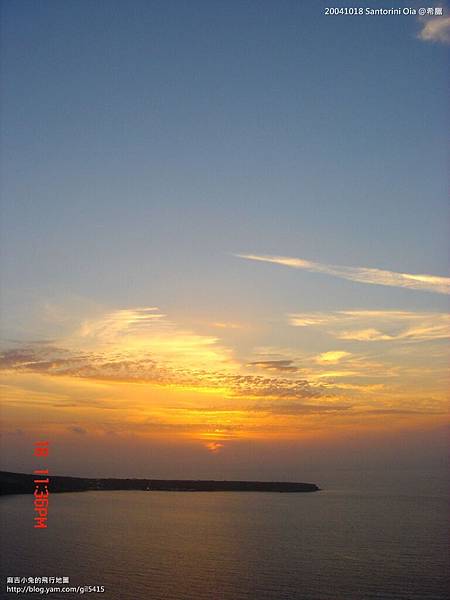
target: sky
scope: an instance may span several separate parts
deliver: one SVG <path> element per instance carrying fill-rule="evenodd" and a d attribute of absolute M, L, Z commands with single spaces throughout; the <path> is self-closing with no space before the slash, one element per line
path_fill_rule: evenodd
<path fill-rule="evenodd" d="M 440 465 L 444 459 L 448 407 L 449 313 L 447 167 L 449 9 L 443 4 L 443 16 L 324 16 L 325 2 L 263 1 L 53 1 L 3 0 L 1 4 L 2 155 L 0 268 L 1 276 L 2 469 L 32 471 L 32 444 L 39 439 L 50 440 L 52 468 L 60 474 L 110 476 L 300 478 L 305 469 Z"/>

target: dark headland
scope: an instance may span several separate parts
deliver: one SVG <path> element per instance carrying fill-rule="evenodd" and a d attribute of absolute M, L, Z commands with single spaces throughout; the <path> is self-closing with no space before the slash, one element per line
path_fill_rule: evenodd
<path fill-rule="evenodd" d="M 54 476 L 50 475 L 48 487 L 50 493 L 76 492 L 87 491 L 137 490 L 146 491 L 221 492 L 225 491 L 240 492 L 272 492 L 295 493 L 315 492 L 321 490 L 318 486 L 310 483 L 290 482 L 248 481 L 221 481 L 199 480 L 167 480 L 145 479 L 86 478 L 76 477 Z M 0 471 L 0 494 L 24 494 L 33 493 L 36 487 L 34 480 L 44 477 L 35 475 Z"/>

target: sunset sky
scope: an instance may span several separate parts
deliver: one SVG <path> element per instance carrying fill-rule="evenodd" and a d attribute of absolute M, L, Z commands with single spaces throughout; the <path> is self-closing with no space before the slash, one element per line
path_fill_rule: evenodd
<path fill-rule="evenodd" d="M 406 17 L 324 17 L 324 2 L 114 1 L 6 1 L 2 3 L 2 186 L 1 279 L 3 470 L 33 470 L 32 443 L 40 438 L 51 441 L 53 469 L 62 475 L 301 478 L 302 469 L 331 463 L 341 466 L 390 463 L 424 464 L 441 460 L 448 405 L 449 315 L 447 172 L 449 118 L 447 80 L 450 17 Z"/>

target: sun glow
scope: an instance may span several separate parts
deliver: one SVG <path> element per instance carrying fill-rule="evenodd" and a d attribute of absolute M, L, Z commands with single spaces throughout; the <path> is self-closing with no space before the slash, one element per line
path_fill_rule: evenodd
<path fill-rule="evenodd" d="M 40 418 L 54 431 L 83 435 L 85 440 L 93 436 L 136 436 L 150 440 L 198 442 L 214 453 L 239 440 L 284 440 L 331 435 L 335 431 L 442 422 L 447 408 L 445 397 L 447 353 L 433 343 L 447 332 L 448 322 L 440 315 L 399 311 L 345 311 L 297 316 L 288 327 L 314 328 L 341 340 L 342 346 L 337 351 L 324 348 L 322 352 L 297 354 L 295 349 L 263 347 L 239 359 L 235 348 L 227 346 L 216 335 L 200 334 L 177 325 L 156 307 L 113 311 L 100 318 L 87 320 L 75 331 L 66 336 L 57 344 L 32 345 L 3 352 L 2 372 L 7 399 L 4 405 L 5 417 L 12 430 L 19 421 L 25 427 Z M 388 333 L 366 336 L 354 335 L 346 342 L 348 324 L 361 328 L 371 321 Z M 422 348 L 416 350 L 411 343 L 412 336 L 418 336 L 422 344 L 429 342 L 429 362 L 424 364 Z M 375 343 L 392 344 L 384 354 L 370 352 Z"/>

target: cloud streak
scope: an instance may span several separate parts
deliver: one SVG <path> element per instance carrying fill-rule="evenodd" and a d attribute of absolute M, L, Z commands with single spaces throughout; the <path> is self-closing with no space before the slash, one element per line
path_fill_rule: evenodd
<path fill-rule="evenodd" d="M 248 254 L 236 254 L 235 256 L 249 260 L 270 263 L 311 272 L 324 274 L 360 283 L 388 286 L 444 294 L 450 294 L 450 278 L 426 274 L 416 274 L 402 273 L 367 267 L 355 267 L 330 265 L 292 257 Z"/>
<path fill-rule="evenodd" d="M 254 361 L 247 364 L 250 366 L 254 366 L 266 370 L 271 371 L 275 371 L 294 372 L 298 371 L 298 367 L 294 365 L 292 360 L 263 360 L 261 361 Z"/>
<path fill-rule="evenodd" d="M 402 341 L 407 342 L 430 341 L 450 338 L 450 315 L 443 313 L 433 313 L 401 311 L 353 310 L 355 311 L 339 311 L 328 313 L 303 313 L 290 315 L 290 324 L 297 327 L 304 327 L 321 326 L 338 339 L 369 342 L 374 341 Z"/>

